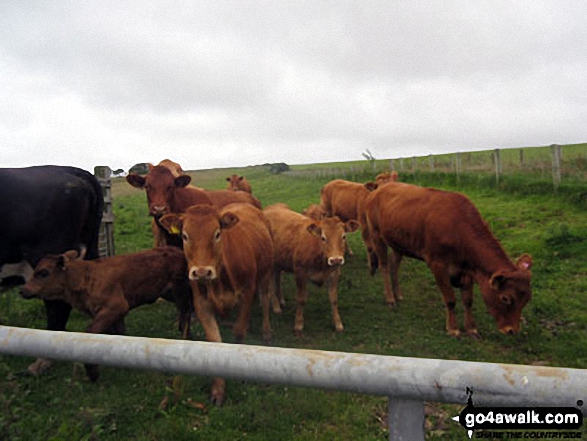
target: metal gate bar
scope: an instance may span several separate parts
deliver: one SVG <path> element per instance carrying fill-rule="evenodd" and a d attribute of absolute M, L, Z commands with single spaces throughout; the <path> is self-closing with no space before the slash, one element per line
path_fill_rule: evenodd
<path fill-rule="evenodd" d="M 578 369 L 401 357 L 220 343 L 50 331 L 0 326 L 0 354 L 40 357 L 183 374 L 226 377 L 268 383 L 386 396 L 390 398 L 390 424 L 395 421 L 403 422 L 404 426 L 422 425 L 419 438 L 423 440 L 423 402 L 428 401 L 466 405 L 467 400 L 466 387 L 473 389 L 475 406 L 508 407 L 516 406 L 527 407 L 576 407 L 578 399 L 585 400 L 587 393 L 587 370 Z M 390 432 L 390 439 L 403 439 L 393 428 Z M 586 414 L 587 405 L 581 409 Z"/>

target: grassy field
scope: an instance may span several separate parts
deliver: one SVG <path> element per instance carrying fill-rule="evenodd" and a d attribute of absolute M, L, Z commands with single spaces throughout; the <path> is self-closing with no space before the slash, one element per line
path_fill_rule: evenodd
<path fill-rule="evenodd" d="M 402 356 L 587 368 L 587 183 L 579 179 L 554 193 L 549 185 L 517 174 L 492 184 L 491 175 L 465 174 L 457 181 L 453 173 L 402 173 L 401 180 L 464 192 L 473 200 L 512 259 L 525 251 L 533 255 L 533 298 L 523 312 L 527 322 L 520 334 L 510 338 L 500 334 L 476 291 L 475 315 L 482 340 L 452 339 L 444 334 L 444 306 L 426 264 L 405 258 L 400 275 L 406 299 L 394 311 L 385 306 L 381 276 L 368 276 L 365 252 L 358 232 L 349 237 L 356 255 L 348 259 L 339 288 L 339 308 L 346 331 L 340 334 L 333 331 L 326 289 L 311 286 L 305 317 L 304 336 L 294 337 L 294 283 L 290 275 L 283 278 L 287 304 L 281 316 L 272 315 L 273 346 L 317 349 Z M 0 361 L 0 440 L 186 440 L 250 439 L 257 440 L 386 440 L 386 398 L 275 386 L 227 380 L 227 401 L 221 409 L 208 404 L 210 379 L 104 367 L 96 385 L 87 381 L 82 364 L 60 362 L 46 375 L 35 379 L 23 374 L 31 358 L 1 356 Z M 225 188 L 225 178 L 234 172 L 247 176 L 255 194 L 265 206 L 283 201 L 297 211 L 319 200 L 320 187 L 343 169 L 358 181 L 372 180 L 375 172 L 364 163 L 293 166 L 293 172 L 274 176 L 262 167 L 191 172 L 195 184 L 207 188 Z M 151 248 L 152 242 L 145 195 L 117 177 L 113 186 L 117 254 Z M 174 307 L 168 304 L 156 304 L 135 309 L 127 318 L 127 335 L 177 339 Z M 41 301 L 24 301 L 14 291 L 0 295 L 0 317 L 5 325 L 39 328 L 46 326 Z M 467 434 L 451 419 L 463 407 L 431 403 L 427 404 L 427 440 L 465 440 Z M 254 310 L 247 344 L 261 344 L 261 315 L 259 306 Z M 89 319 L 73 312 L 68 329 L 82 331 Z M 194 323 L 194 339 L 204 339 L 201 327 Z M 229 327 L 222 327 L 224 341 L 233 342 Z M 375 167 L 384 168 L 389 164 L 381 161 Z M 462 320 L 462 308 L 457 305 L 458 317 Z"/>

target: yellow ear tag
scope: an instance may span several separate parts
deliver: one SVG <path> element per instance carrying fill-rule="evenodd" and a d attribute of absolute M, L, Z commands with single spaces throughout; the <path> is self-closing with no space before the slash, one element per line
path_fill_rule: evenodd
<path fill-rule="evenodd" d="M 170 230 L 171 233 L 177 235 L 181 234 L 180 233 L 180 229 L 177 226 L 173 225 Z"/>

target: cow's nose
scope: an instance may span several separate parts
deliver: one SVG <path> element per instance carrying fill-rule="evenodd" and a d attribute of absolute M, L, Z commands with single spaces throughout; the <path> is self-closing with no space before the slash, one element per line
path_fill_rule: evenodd
<path fill-rule="evenodd" d="M 166 214 L 166 206 L 164 205 L 153 205 L 151 208 L 151 214 L 153 215 L 160 216 Z"/>
<path fill-rule="evenodd" d="M 343 265 L 344 263 L 344 258 L 341 256 L 335 256 L 337 257 L 332 257 L 328 258 L 328 265 L 330 266 Z"/>
<path fill-rule="evenodd" d="M 517 330 L 512 326 L 505 326 L 499 330 L 501 331 L 501 332 L 507 335 L 513 335 L 517 333 Z"/>
<path fill-rule="evenodd" d="M 213 266 L 203 266 L 199 267 L 195 266 L 190 269 L 189 276 L 190 280 L 211 280 L 216 278 L 216 272 Z"/>

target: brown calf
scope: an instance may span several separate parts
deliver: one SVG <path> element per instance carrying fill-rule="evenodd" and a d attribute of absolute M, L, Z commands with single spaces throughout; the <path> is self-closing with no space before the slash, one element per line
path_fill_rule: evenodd
<path fill-rule="evenodd" d="M 404 255 L 425 261 L 431 270 L 446 304 L 446 327 L 449 334 L 455 336 L 459 335 L 454 312 L 455 298 L 453 287 L 460 288 L 465 311 L 465 328 L 468 334 L 478 338 L 478 334 L 472 312 L 473 285 L 478 282 L 483 299 L 501 332 L 511 334 L 519 332 L 521 311 L 531 298 L 531 257 L 525 253 L 513 264 L 482 218 L 479 212 L 469 199 L 462 194 L 398 183 L 388 183 L 375 191 L 367 198 L 365 206 L 368 227 L 385 283 L 385 294 L 388 304 L 393 305 L 401 296 L 398 280 L 398 267 Z M 389 260 L 387 246 L 392 248 L 394 255 Z"/>
<path fill-rule="evenodd" d="M 274 292 L 273 297 L 277 297 L 283 305 L 283 296 L 281 290 L 281 272 L 286 271 L 294 274 L 297 288 L 297 308 L 294 328 L 294 332 L 299 335 L 302 331 L 304 326 L 303 310 L 307 299 L 307 290 L 306 285 L 308 280 L 320 285 L 327 281 L 329 285 L 328 292 L 331 305 L 334 327 L 336 331 L 342 331 L 343 327 L 338 310 L 338 298 L 337 287 L 341 272 L 341 267 L 344 263 L 344 249 L 346 241 L 346 233 L 355 231 L 359 225 L 353 219 L 343 224 L 338 217 L 327 218 L 320 221 L 314 220 L 293 211 L 283 204 L 276 204 L 265 209 L 264 212 L 271 224 L 271 231 L 274 243 Z"/>
<path fill-rule="evenodd" d="M 259 292 L 263 309 L 263 339 L 269 342 L 271 333 L 269 318 L 269 286 L 271 279 L 273 249 L 268 222 L 261 211 L 249 204 L 231 204 L 218 211 L 215 207 L 202 205 L 191 207 L 182 215 L 170 214 L 162 217 L 159 223 L 170 231 L 180 231 L 188 267 L 188 273 L 193 293 L 193 302 L 197 316 L 203 327 L 208 341 L 220 342 L 221 338 L 215 315 L 224 316 L 240 302 L 238 317 L 233 329 L 236 342 L 242 342 L 246 335 L 255 292 Z M 224 399 L 225 383 L 222 378 L 214 378 L 210 397 L 214 403 L 221 405 Z"/>
<path fill-rule="evenodd" d="M 234 174 L 229 177 L 225 179 L 228 181 L 227 189 L 235 191 L 243 191 L 248 193 L 252 193 L 252 189 L 250 184 L 246 178 L 246 177 Z"/>
<path fill-rule="evenodd" d="M 102 333 L 125 334 L 124 319 L 130 310 L 142 305 L 152 303 L 160 296 L 175 303 L 180 314 L 180 330 L 185 339 L 189 334 L 192 296 L 187 274 L 187 266 L 182 251 L 174 247 L 162 247 L 131 254 L 123 255 L 89 261 L 82 260 L 83 255 L 74 250 L 58 255 L 50 255 L 42 259 L 36 267 L 33 276 L 25 285 L 22 292 L 23 297 L 30 298 L 37 297 L 46 300 L 62 300 L 79 310 L 90 315 L 93 320 L 85 331 L 91 333 Z M 97 365 L 86 365 L 86 372 L 91 381 L 96 381 L 99 375 Z"/>

